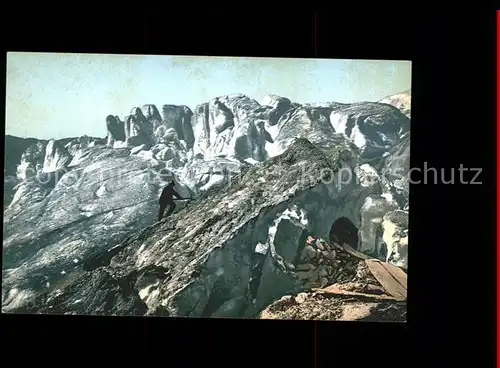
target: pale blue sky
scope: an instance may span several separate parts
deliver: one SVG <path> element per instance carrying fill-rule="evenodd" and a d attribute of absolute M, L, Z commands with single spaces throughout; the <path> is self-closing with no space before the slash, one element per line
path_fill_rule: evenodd
<path fill-rule="evenodd" d="M 6 119 L 6 134 L 44 139 L 69 137 L 85 135 L 105 137 L 106 133 L 105 117 L 110 114 L 118 115 L 123 119 L 133 107 L 153 103 L 161 110 L 162 104 L 184 104 L 194 109 L 196 105 L 207 101 L 217 96 L 232 93 L 243 93 L 259 101 L 268 93 L 285 96 L 298 103 L 332 101 L 344 102 L 365 101 L 376 101 L 387 95 L 411 89 L 411 62 L 404 61 L 337 60 L 215 57 L 106 55 L 86 54 L 8 53 L 7 62 Z"/>

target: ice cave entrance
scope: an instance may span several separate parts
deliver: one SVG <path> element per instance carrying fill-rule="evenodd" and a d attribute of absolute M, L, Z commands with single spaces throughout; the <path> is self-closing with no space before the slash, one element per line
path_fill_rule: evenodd
<path fill-rule="evenodd" d="M 329 239 L 330 243 L 335 242 L 341 244 L 346 243 L 356 250 L 358 247 L 358 230 L 351 220 L 345 217 L 340 217 L 334 221 L 331 227 L 329 235 Z"/>

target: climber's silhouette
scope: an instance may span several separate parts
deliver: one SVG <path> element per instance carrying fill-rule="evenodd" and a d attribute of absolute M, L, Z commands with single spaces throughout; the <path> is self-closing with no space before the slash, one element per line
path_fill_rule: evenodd
<path fill-rule="evenodd" d="M 175 182 L 171 181 L 163 190 L 159 200 L 160 207 L 159 216 L 159 221 L 162 220 L 165 211 L 168 206 L 167 214 L 166 212 L 165 218 L 172 214 L 176 206 L 174 202 L 174 195 L 178 199 L 184 199 L 174 190 Z"/>

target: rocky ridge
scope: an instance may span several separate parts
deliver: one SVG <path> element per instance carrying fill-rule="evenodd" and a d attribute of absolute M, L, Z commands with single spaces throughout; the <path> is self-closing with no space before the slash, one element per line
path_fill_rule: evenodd
<path fill-rule="evenodd" d="M 304 246 L 306 233 L 330 240 L 336 220 L 347 219 L 357 235 L 336 234 L 367 255 L 407 268 L 407 226 L 408 192 L 404 182 L 409 163 L 409 120 L 397 108 L 378 103 L 301 105 L 279 96 L 266 96 L 260 103 L 241 94 L 218 97 L 191 110 L 185 106 L 164 105 L 161 115 L 153 104 L 134 110 L 124 121 L 107 119 L 108 139 L 87 137 L 45 141 L 21 141 L 9 137 L 6 143 L 11 162 L 19 161 L 18 165 L 6 164 L 4 199 L 4 259 L 2 293 L 2 310 L 8 312 L 88 314 L 257 317 L 267 306 L 285 295 L 352 281 L 369 282 L 370 276 L 357 280 L 351 273 L 361 265 L 357 258 L 326 241 L 323 251 Z M 178 211 L 165 222 L 155 223 L 157 198 L 163 185 L 172 178 L 182 196 L 195 198 L 186 208 L 179 202 Z M 395 179 L 394 170 L 401 168 L 404 173 Z M 347 169 L 353 177 L 348 183 L 344 177 Z"/>

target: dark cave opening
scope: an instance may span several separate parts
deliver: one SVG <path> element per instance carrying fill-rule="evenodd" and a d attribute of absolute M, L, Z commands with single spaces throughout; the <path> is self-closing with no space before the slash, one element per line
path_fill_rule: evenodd
<path fill-rule="evenodd" d="M 313 236 L 315 235 L 305 229 L 301 234 L 299 238 L 298 247 L 296 253 L 296 254 L 292 263 L 295 266 L 299 264 L 300 262 L 301 255 L 303 251 L 306 246 L 306 242 L 307 238 L 309 235 Z"/>
<path fill-rule="evenodd" d="M 329 235 L 329 239 L 330 243 L 336 242 L 336 243 L 340 244 L 346 243 L 353 248 L 356 249 L 358 248 L 358 230 L 351 220 L 345 217 L 340 217 L 332 224 Z"/>

